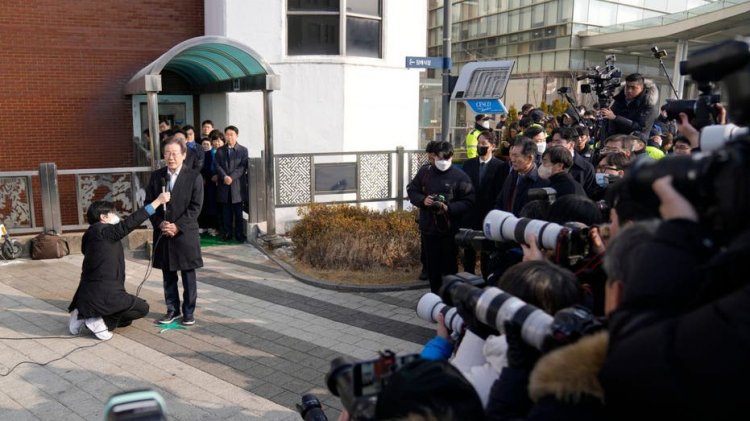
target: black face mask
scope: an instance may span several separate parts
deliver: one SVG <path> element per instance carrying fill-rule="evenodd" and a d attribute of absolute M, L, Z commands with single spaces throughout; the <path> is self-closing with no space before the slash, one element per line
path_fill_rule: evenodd
<path fill-rule="evenodd" d="M 484 156 L 487 152 L 489 148 L 488 146 L 478 146 L 477 151 L 479 156 Z"/>

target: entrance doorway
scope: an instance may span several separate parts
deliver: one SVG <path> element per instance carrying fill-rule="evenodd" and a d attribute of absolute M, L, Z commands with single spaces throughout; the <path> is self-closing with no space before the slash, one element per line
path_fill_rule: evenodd
<path fill-rule="evenodd" d="M 193 109 L 193 95 L 158 95 L 158 106 L 159 120 L 167 120 L 172 128 L 176 125 L 183 126 L 187 124 L 193 125 L 194 120 Z M 142 134 L 144 130 L 148 128 L 148 109 L 146 95 L 132 95 L 133 122 L 133 136 L 142 140 Z"/>

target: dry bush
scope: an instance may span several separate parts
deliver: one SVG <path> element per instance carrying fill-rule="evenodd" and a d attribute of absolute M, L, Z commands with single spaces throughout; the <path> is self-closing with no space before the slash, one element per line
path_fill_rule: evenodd
<path fill-rule="evenodd" d="M 405 269 L 419 265 L 419 232 L 412 212 L 404 211 L 386 211 L 382 212 L 344 204 L 325 205 L 320 203 L 299 209 L 300 220 L 289 233 L 294 245 L 294 257 L 318 269 L 369 270 L 392 269 Z"/>

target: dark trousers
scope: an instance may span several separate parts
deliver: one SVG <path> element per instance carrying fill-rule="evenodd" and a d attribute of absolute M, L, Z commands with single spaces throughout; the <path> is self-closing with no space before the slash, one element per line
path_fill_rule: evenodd
<path fill-rule="evenodd" d="M 477 274 L 475 273 L 476 263 L 476 257 L 477 253 L 475 249 L 471 247 L 463 247 L 463 261 L 462 263 L 464 271 L 473 274 Z M 487 253 L 480 253 L 480 273 L 486 281 L 488 275 L 488 271 L 489 257 Z"/>
<path fill-rule="evenodd" d="M 178 277 L 176 271 L 169 271 L 162 268 L 163 278 L 163 285 L 167 310 L 178 314 L 182 311 L 183 316 L 192 316 L 196 307 L 197 293 L 197 283 L 195 270 L 188 270 L 180 271 L 182 280 L 183 290 L 183 301 L 180 309 L 180 298 L 177 283 Z"/>
<path fill-rule="evenodd" d="M 442 275 L 456 274 L 458 270 L 457 258 L 458 250 L 455 240 L 454 235 L 450 234 L 435 235 L 431 234 L 424 234 L 424 244 L 427 263 L 427 270 L 430 284 L 431 292 L 438 294 L 442 283 Z"/>
<path fill-rule="evenodd" d="M 420 261 L 422 265 L 422 270 L 421 268 L 422 273 L 427 273 L 427 261 L 424 243 L 425 243 L 425 239 L 424 234 L 420 234 Z"/>
<path fill-rule="evenodd" d="M 221 204 L 223 225 L 224 227 L 224 236 L 233 236 L 237 241 L 245 241 L 245 236 L 243 232 L 242 202 L 229 204 L 225 203 Z"/>
<path fill-rule="evenodd" d="M 105 316 L 102 317 L 109 330 L 113 330 L 117 327 L 122 327 L 129 326 L 133 320 L 139 319 L 145 317 L 148 313 L 150 308 L 148 303 L 144 300 L 138 297 L 134 297 L 134 304 L 128 309 L 120 312 Z"/>

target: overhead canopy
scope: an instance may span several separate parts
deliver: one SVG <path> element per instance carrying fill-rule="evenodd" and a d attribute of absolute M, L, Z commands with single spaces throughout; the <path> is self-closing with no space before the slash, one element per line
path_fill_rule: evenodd
<path fill-rule="evenodd" d="M 267 90 L 278 90 L 278 78 L 267 63 L 252 48 L 231 39 L 219 36 L 203 36 L 187 40 L 175 46 L 139 71 L 125 86 L 125 95 L 132 95 L 161 91 L 161 72 L 167 70 L 183 77 L 198 93 Z"/>

